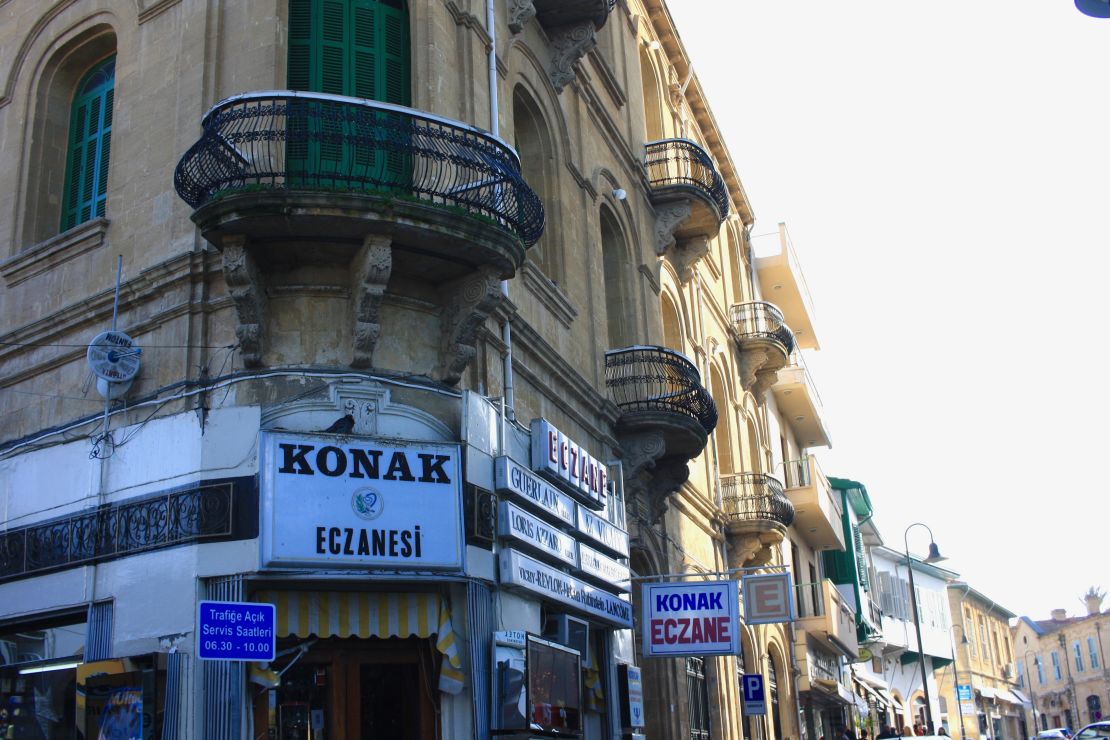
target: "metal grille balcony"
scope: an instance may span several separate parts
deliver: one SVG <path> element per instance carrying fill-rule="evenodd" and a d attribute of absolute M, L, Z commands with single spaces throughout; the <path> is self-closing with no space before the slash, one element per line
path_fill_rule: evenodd
<path fill-rule="evenodd" d="M 280 190 L 355 193 L 395 200 L 412 200 L 460 210 L 472 216 L 493 221 L 529 246 L 537 242 L 544 228 L 544 209 L 539 197 L 524 183 L 517 154 L 504 142 L 471 126 L 400 106 L 343 96 L 287 91 L 270 91 L 239 95 L 220 102 L 204 116 L 202 137 L 184 154 L 175 171 L 175 187 L 179 195 L 195 209 L 220 198 L 239 193 Z"/>
<path fill-rule="evenodd" d="M 708 435 L 715 428 L 718 418 L 718 411 L 714 401 L 702 384 L 699 371 L 685 356 L 673 350 L 655 346 L 635 346 L 607 352 L 605 362 L 606 383 L 618 407 L 625 411 L 661 411 L 685 415 L 697 421 Z"/>
<path fill-rule="evenodd" d="M 785 356 L 789 356 L 795 350 L 795 341 L 793 333 L 786 324 L 782 312 L 773 304 L 761 301 L 733 304 L 730 308 L 730 319 L 734 330 L 741 340 L 758 339 L 775 342 L 783 346 Z"/>
<path fill-rule="evenodd" d="M 785 497 L 781 483 L 775 478 L 765 474 L 755 473 L 743 473 L 722 478 L 722 507 L 729 522 L 760 521 L 776 522 L 788 528 L 794 521 L 795 511 L 793 504 Z"/>
<path fill-rule="evenodd" d="M 719 213 L 719 222 L 723 222 L 729 211 L 727 191 L 723 181 L 708 154 L 696 143 L 687 139 L 673 138 L 646 143 L 646 163 L 651 188 L 678 186 L 691 187 L 703 193 L 716 207 Z"/>

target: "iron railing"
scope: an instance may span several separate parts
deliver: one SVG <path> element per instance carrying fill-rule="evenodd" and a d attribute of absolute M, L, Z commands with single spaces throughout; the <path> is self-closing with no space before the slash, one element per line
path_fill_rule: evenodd
<path fill-rule="evenodd" d="M 708 435 L 715 428 L 718 418 L 718 410 L 713 399 L 701 383 L 700 373 L 691 361 L 679 352 L 658 346 L 634 346 L 606 352 L 605 365 L 606 383 L 618 407 L 625 411 L 662 411 L 683 414 L 698 421 Z"/>
<path fill-rule="evenodd" d="M 794 522 L 795 508 L 783 492 L 782 484 L 772 476 L 760 473 L 742 473 L 737 475 L 721 476 L 722 496 L 722 507 L 729 521 L 772 521 L 788 527 Z"/>
<path fill-rule="evenodd" d="M 696 143 L 688 139 L 672 138 L 647 143 L 645 147 L 646 153 L 646 163 L 650 184 L 654 188 L 681 185 L 694 187 L 704 192 L 715 203 L 723 223 L 729 212 L 728 194 L 724 183 L 707 152 Z"/>
<path fill-rule="evenodd" d="M 814 583 L 800 583 L 795 586 L 795 594 L 796 614 L 798 618 L 821 617 L 825 615 L 824 589 L 826 585 L 822 582 Z"/>
<path fill-rule="evenodd" d="M 184 154 L 175 171 L 175 189 L 195 209 L 228 194 L 256 191 L 287 190 L 359 193 L 399 200 L 407 199 L 463 209 L 467 213 L 496 222 L 530 246 L 538 240 L 544 228 L 544 208 L 537 194 L 523 181 L 518 155 L 500 139 L 468 125 L 401 106 L 335 95 L 288 91 L 269 91 L 238 95 L 218 103 L 203 117 L 201 138 Z"/>
<path fill-rule="evenodd" d="M 785 484 L 787 489 L 809 487 L 812 483 L 812 478 L 810 468 L 810 461 L 808 457 L 799 459 L 787 460 L 783 462 Z"/>
<path fill-rule="evenodd" d="M 741 339 L 758 338 L 777 342 L 782 345 L 787 356 L 795 352 L 795 339 L 793 333 L 787 325 L 779 308 L 773 304 L 761 301 L 733 304 L 730 308 L 730 320 L 734 330 Z"/>
<path fill-rule="evenodd" d="M 189 543 L 257 537 L 257 524 L 251 532 L 249 521 L 257 521 L 257 497 L 253 482 L 246 484 L 235 480 L 221 483 L 194 484 L 184 489 L 107 505 L 5 532 L 0 537 L 0 581 L 20 578 L 54 570 L 106 561 L 127 555 Z"/>

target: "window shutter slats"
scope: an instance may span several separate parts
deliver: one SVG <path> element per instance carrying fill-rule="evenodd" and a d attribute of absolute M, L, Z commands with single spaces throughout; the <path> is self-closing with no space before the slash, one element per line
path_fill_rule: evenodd
<path fill-rule="evenodd" d="M 107 183 L 110 155 L 110 137 L 113 118 L 115 57 L 111 57 L 92 68 L 79 85 L 70 112 L 70 129 L 60 229 L 65 230 L 106 214 Z"/>

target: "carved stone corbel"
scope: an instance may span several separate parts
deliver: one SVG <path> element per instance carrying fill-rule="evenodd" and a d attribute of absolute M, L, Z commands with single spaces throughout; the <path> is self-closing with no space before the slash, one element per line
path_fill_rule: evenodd
<path fill-rule="evenodd" d="M 644 493 L 647 499 L 651 523 L 656 524 L 666 512 L 668 499 L 689 479 L 689 470 L 686 462 L 677 459 L 658 461 L 646 482 Z"/>
<path fill-rule="evenodd" d="M 709 241 L 707 237 L 695 237 L 684 241 L 681 246 L 676 246 L 671 252 L 673 261 L 682 283 L 687 283 L 694 275 L 694 264 L 709 253 Z"/>
<path fill-rule="evenodd" d="M 657 209 L 655 222 L 656 254 L 662 256 L 676 244 L 674 233 L 683 222 L 689 218 L 692 212 L 692 204 L 686 200 L 669 203 Z"/>
<path fill-rule="evenodd" d="M 629 434 L 620 435 L 620 444 L 623 455 L 622 459 L 624 471 L 625 479 L 636 479 L 653 467 L 656 461 L 665 454 L 666 448 L 663 434 L 659 432 L 640 432 Z"/>
<path fill-rule="evenodd" d="M 509 0 L 508 7 L 508 26 L 511 32 L 515 34 L 520 33 L 524 27 L 537 14 L 532 0 Z"/>
<path fill-rule="evenodd" d="M 773 542 L 767 540 L 763 535 L 756 533 L 740 535 L 729 535 L 728 540 L 728 563 L 730 568 L 754 567 L 764 565 L 770 562 L 773 556 L 773 545 L 781 541 L 781 537 Z"/>
<path fill-rule="evenodd" d="M 236 309 L 238 322 L 235 331 L 239 342 L 241 355 L 246 368 L 261 367 L 268 321 L 268 305 L 263 274 L 248 249 L 246 236 L 237 235 L 224 237 L 222 243 L 223 268 L 225 281 Z"/>
<path fill-rule="evenodd" d="M 476 341 L 479 330 L 502 297 L 499 273 L 492 267 L 486 266 L 471 274 L 456 281 L 447 288 L 441 312 L 442 336 L 439 364 L 434 374 L 437 380 L 453 385 L 460 381 L 463 372 L 476 355 Z"/>
<path fill-rule="evenodd" d="M 353 356 L 351 362 L 351 368 L 364 369 L 373 367 L 373 353 L 381 332 L 380 316 L 382 300 L 391 274 L 392 262 L 391 240 L 388 236 L 372 235 L 365 238 L 362 246 L 352 259 L 351 266 L 352 278 L 351 293 Z"/>
<path fill-rule="evenodd" d="M 740 353 L 739 366 L 741 384 L 744 389 L 753 391 L 758 379 L 759 372 L 767 363 L 770 358 L 769 350 L 756 347 L 744 347 Z"/>
<path fill-rule="evenodd" d="M 756 374 L 756 378 L 750 390 L 757 399 L 762 400 L 765 394 L 774 384 L 777 380 L 778 374 L 778 370 L 761 370 Z"/>
<path fill-rule="evenodd" d="M 575 78 L 575 63 L 596 46 L 596 28 L 593 20 L 589 20 L 555 29 L 550 32 L 552 59 L 552 67 L 549 74 L 553 86 L 558 93 Z"/>

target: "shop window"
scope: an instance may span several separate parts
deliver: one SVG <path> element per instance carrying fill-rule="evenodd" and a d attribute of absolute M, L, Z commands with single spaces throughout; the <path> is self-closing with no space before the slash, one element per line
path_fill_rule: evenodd
<path fill-rule="evenodd" d="M 83 614 L 9 628 L 0 635 L 0 737 L 31 737 L 49 740 L 72 737 L 76 719 L 77 668 L 85 649 L 86 626 Z"/>
<path fill-rule="evenodd" d="M 70 129 L 68 141 L 62 213 L 60 230 L 65 231 L 87 221 L 105 216 L 115 81 L 115 55 L 92 68 L 81 81 L 74 97 L 70 113 Z"/>

